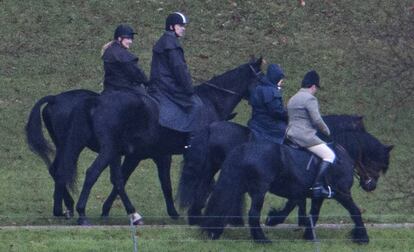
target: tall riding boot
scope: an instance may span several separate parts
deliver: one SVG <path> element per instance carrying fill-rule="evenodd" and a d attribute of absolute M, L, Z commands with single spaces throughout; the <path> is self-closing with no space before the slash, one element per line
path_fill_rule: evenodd
<path fill-rule="evenodd" d="M 331 164 L 330 162 L 324 161 L 322 160 L 319 166 L 319 169 L 317 174 L 313 185 L 311 189 L 312 191 L 312 197 L 315 198 L 332 198 L 334 195 L 334 193 L 330 187 L 330 186 L 325 185 L 325 177 L 326 171 L 330 168 Z"/>

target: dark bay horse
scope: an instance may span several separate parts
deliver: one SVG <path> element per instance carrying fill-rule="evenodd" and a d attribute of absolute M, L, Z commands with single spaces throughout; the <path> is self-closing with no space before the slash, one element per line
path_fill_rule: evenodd
<path fill-rule="evenodd" d="M 184 163 L 178 191 L 180 207 L 188 207 L 188 220 L 189 224 L 197 224 L 200 215 L 214 183 L 214 176 L 219 170 L 223 162 L 230 151 L 237 146 L 249 141 L 250 130 L 246 127 L 235 123 L 227 122 L 215 122 L 196 136 L 192 143 L 192 147 L 184 155 Z M 388 167 L 389 159 L 389 153 L 393 146 L 384 146 L 374 137 L 366 131 L 362 121 L 362 117 L 350 115 L 328 115 L 323 117 L 331 130 L 332 139 L 341 144 L 349 153 L 356 162 L 357 166 L 357 172 L 361 177 L 361 185 L 365 191 L 369 191 L 374 190 L 380 173 L 385 173 Z M 299 213 L 299 221 L 300 225 L 306 225 L 307 220 L 306 216 L 305 207 L 306 201 L 288 201 L 285 208 L 281 211 L 272 210 L 271 217 L 268 224 L 274 225 L 282 222 L 298 203 L 300 204 Z"/>
<path fill-rule="evenodd" d="M 178 214 L 173 204 L 170 176 L 171 154 L 182 154 L 188 137 L 188 133 L 181 133 L 162 127 L 158 123 L 158 107 L 154 100 L 147 96 L 123 92 L 113 92 L 80 101 L 75 107 L 65 125 L 69 125 L 64 137 L 64 143 L 60 145 L 61 149 L 56 151 L 55 159 L 51 166 L 56 165 L 57 168 L 52 168 L 55 181 L 55 205 L 61 204 L 65 197 L 70 196 L 67 187 L 71 187 L 75 181 L 77 168 L 76 164 L 80 153 L 84 148 L 88 147 L 98 152 L 98 156 L 87 171 L 83 188 L 76 209 L 79 214 L 79 224 L 88 224 L 85 212 L 86 203 L 91 189 L 102 171 L 109 165 L 111 169 L 111 178 L 114 188 L 109 198 L 105 203 L 103 209 L 103 215 L 107 214 L 114 199 L 119 194 L 128 214 L 134 213 L 135 209 L 129 200 L 124 189 L 124 184 L 140 161 L 147 158 L 153 159 L 156 164 L 169 215 L 173 218 L 177 218 Z M 210 121 L 224 120 L 231 116 L 232 111 L 242 98 L 247 97 L 249 87 L 255 83 L 262 64 L 262 59 L 240 66 L 196 87 L 196 92 L 206 105 L 204 111 L 208 114 Z M 30 122 L 26 128 L 29 136 L 31 132 Z M 125 156 L 125 158 L 121 168 L 121 156 Z"/>
<path fill-rule="evenodd" d="M 209 199 L 201 226 L 209 235 L 213 239 L 218 239 L 222 233 L 225 225 L 232 222 L 232 217 L 239 218 L 244 193 L 248 193 L 251 198 L 251 202 L 248 220 L 252 237 L 256 242 L 269 242 L 260 226 L 260 216 L 266 192 L 290 199 L 297 200 L 303 200 L 310 196 L 309 189 L 312 185 L 314 176 L 317 170 L 318 162 L 313 162 L 309 166 L 310 154 L 306 151 L 279 144 L 248 142 L 235 148 L 229 153 L 224 162 L 219 178 Z M 334 145 L 334 149 L 337 155 L 337 159 L 333 167 L 329 170 L 327 177 L 332 187 L 337 193 L 334 197 L 349 213 L 355 224 L 352 234 L 353 241 L 359 243 L 369 243 L 369 238 L 362 220 L 360 211 L 352 198 L 350 190 L 353 184 L 354 168 L 354 161 L 340 145 Z M 304 238 L 311 240 L 315 239 L 311 223 L 315 225 L 318 219 L 320 207 L 324 199 L 312 199 L 311 215 L 312 221 L 308 223 L 305 229 Z"/>

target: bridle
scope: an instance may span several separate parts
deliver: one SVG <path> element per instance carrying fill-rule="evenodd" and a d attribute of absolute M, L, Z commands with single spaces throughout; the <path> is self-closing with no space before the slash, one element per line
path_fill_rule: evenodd
<path fill-rule="evenodd" d="M 244 97 L 245 96 L 234 91 L 221 87 L 218 86 L 210 82 L 206 81 L 202 83 L 210 87 L 212 87 L 223 92 L 240 97 Z M 260 69 L 257 73 L 254 68 L 250 63 L 249 66 L 250 69 L 254 74 L 257 79 L 260 75 L 261 71 Z"/>

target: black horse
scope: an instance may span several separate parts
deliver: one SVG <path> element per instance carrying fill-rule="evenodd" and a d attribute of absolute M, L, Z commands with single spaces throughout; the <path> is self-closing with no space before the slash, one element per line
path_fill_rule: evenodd
<path fill-rule="evenodd" d="M 250 133 L 249 129 L 241 125 L 229 122 L 215 122 L 198 134 L 192 143 L 192 147 L 185 155 L 184 163 L 178 192 L 181 207 L 188 207 L 188 218 L 189 224 L 197 224 L 199 217 L 214 183 L 214 176 L 219 170 L 224 160 L 230 151 L 237 146 L 248 141 Z M 352 158 L 357 161 L 358 168 L 357 173 L 362 175 L 361 185 L 365 190 L 370 191 L 375 189 L 377 179 L 381 171 L 385 172 L 388 166 L 389 158 L 389 152 L 392 147 L 383 145 L 374 137 L 370 134 L 366 132 L 362 121 L 362 117 L 350 115 L 330 115 L 324 117 L 332 132 L 332 138 L 336 141 L 344 146 L 350 153 Z M 301 207 L 299 209 L 299 225 L 306 225 L 307 218 L 306 217 L 305 207 L 306 201 L 289 201 L 284 210 L 280 211 L 273 210 L 271 214 L 273 217 L 269 223 L 273 225 L 282 222 L 298 203 Z M 352 138 L 348 138 L 351 131 L 353 133 Z"/>
<path fill-rule="evenodd" d="M 290 199 L 297 200 L 303 200 L 310 196 L 309 189 L 312 185 L 314 176 L 316 175 L 318 162 L 313 158 L 314 163 L 309 161 L 311 156 L 307 151 L 293 148 L 289 146 L 267 143 L 248 142 L 232 150 L 224 161 L 221 173 L 207 204 L 202 226 L 212 239 L 218 239 L 222 233 L 225 225 L 231 222 L 232 217 L 240 218 L 240 209 L 242 205 L 243 195 L 247 192 L 251 198 L 251 203 L 248 220 L 252 237 L 256 242 L 269 242 L 260 226 L 260 216 L 266 192 Z M 333 198 L 348 210 L 355 224 L 352 235 L 354 241 L 360 243 L 369 243 L 369 238 L 362 220 L 360 210 L 353 201 L 350 190 L 353 184 L 354 162 L 340 145 L 334 145 L 334 149 L 337 155 L 336 164 L 328 171 L 327 178 L 333 188 L 337 193 Z M 305 239 L 311 240 L 315 239 L 312 229 L 318 219 L 320 207 L 324 199 L 312 199 L 311 216 L 312 222 L 307 223 L 304 235 Z"/>
<path fill-rule="evenodd" d="M 170 176 L 171 154 L 182 154 L 189 135 L 162 127 L 158 123 L 158 108 L 156 102 L 148 96 L 124 92 L 112 92 L 100 96 L 89 98 L 79 102 L 66 122 L 69 127 L 60 150 L 56 150 L 56 156 L 53 164 L 58 168 L 53 168 L 55 183 L 55 205 L 60 204 L 65 197 L 70 195 L 67 188 L 73 186 L 76 178 L 77 160 L 81 151 L 86 147 L 97 151 L 98 155 L 86 174 L 84 185 L 76 209 L 79 214 L 79 224 L 88 224 L 85 213 L 86 203 L 91 189 L 102 171 L 109 165 L 111 169 L 111 178 L 114 188 L 108 199 L 104 204 L 102 215 L 107 215 L 115 198 L 119 194 L 128 214 L 136 212 L 124 189 L 124 184 L 140 161 L 147 158 L 153 159 L 156 164 L 169 215 L 173 218 L 179 218 L 173 202 Z M 254 84 L 261 67 L 262 59 L 240 66 L 230 71 L 196 87 L 196 92 L 200 97 L 205 105 L 204 111 L 208 114 L 210 121 L 225 120 L 231 116 L 232 111 L 242 98 L 247 98 L 249 87 Z M 27 127 L 28 136 L 31 134 L 29 123 Z M 121 156 L 125 156 L 125 158 L 121 168 Z"/>

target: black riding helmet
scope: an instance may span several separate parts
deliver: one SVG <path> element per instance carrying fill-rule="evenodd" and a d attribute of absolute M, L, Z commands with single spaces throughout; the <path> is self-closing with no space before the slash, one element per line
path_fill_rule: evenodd
<path fill-rule="evenodd" d="M 134 39 L 134 34 L 136 34 L 132 28 L 132 27 L 126 24 L 121 24 L 115 29 L 114 36 L 114 40 L 117 40 L 118 37 Z"/>
<path fill-rule="evenodd" d="M 188 23 L 188 21 L 186 17 L 181 13 L 179 12 L 176 12 L 169 14 L 167 18 L 166 19 L 165 30 L 168 31 L 173 31 L 173 29 L 170 29 L 170 26 L 173 26 L 177 24 L 184 25 Z"/>

